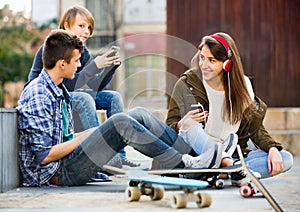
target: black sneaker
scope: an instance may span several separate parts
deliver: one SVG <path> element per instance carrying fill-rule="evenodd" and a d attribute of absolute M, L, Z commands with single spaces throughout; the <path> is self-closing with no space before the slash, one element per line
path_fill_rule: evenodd
<path fill-rule="evenodd" d="M 231 184 L 234 186 L 239 186 L 237 187 L 241 186 L 242 183 L 243 185 L 243 179 L 246 179 L 247 175 L 247 172 L 243 170 L 236 172 L 232 172 L 231 175 Z"/>
<path fill-rule="evenodd" d="M 231 182 L 233 186 L 237 186 L 239 187 L 243 184 L 249 182 L 249 178 L 247 176 L 248 173 L 246 171 L 242 170 L 237 172 L 232 172 L 231 175 Z M 261 179 L 261 174 L 257 172 L 250 170 L 250 171 L 256 178 Z M 237 161 L 233 164 L 239 164 L 240 162 L 241 161 Z"/>
<path fill-rule="evenodd" d="M 126 158 L 122 158 L 122 165 L 128 166 L 131 167 L 138 167 L 142 164 L 134 162 L 129 160 Z"/>

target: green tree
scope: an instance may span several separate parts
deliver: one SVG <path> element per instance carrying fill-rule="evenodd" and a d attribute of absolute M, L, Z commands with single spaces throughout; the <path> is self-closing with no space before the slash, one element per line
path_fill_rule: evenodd
<path fill-rule="evenodd" d="M 40 33 L 34 33 L 34 31 L 28 30 L 26 24 L 17 25 L 16 24 L 12 25 L 5 25 L 0 28 L 1 33 L 0 34 L 0 107 L 3 107 L 3 87 L 6 81 L 17 81 L 22 80 L 26 81 L 33 59 L 34 55 L 30 54 L 30 49 L 36 45 L 41 40 Z"/>

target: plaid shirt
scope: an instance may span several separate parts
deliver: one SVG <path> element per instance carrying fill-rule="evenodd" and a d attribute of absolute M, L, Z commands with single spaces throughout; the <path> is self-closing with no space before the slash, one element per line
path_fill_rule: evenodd
<path fill-rule="evenodd" d="M 74 133 L 70 104 L 69 94 L 62 84 L 58 87 L 53 81 L 47 72 L 43 69 L 40 75 L 29 84 L 23 91 L 19 101 L 17 109 L 19 114 L 19 118 L 18 125 L 20 134 L 19 145 L 20 168 L 23 176 L 23 186 L 40 186 L 49 185 L 49 180 L 56 172 L 60 164 L 60 161 L 56 161 L 45 164 L 41 164 L 41 163 L 49 153 L 52 146 L 62 143 L 62 102 L 64 98 L 67 103 L 69 126 L 69 133 Z"/>

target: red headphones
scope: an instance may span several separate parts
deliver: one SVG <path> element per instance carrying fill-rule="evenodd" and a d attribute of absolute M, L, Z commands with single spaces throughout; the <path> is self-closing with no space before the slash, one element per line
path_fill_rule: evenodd
<path fill-rule="evenodd" d="M 232 65 L 233 61 L 231 60 L 232 54 L 229 44 L 227 42 L 223 37 L 216 34 L 209 36 L 215 39 L 220 43 L 221 43 L 223 47 L 224 47 L 226 51 L 226 55 L 228 59 L 224 61 L 223 65 L 223 69 L 228 72 L 230 72 L 232 69 Z"/>

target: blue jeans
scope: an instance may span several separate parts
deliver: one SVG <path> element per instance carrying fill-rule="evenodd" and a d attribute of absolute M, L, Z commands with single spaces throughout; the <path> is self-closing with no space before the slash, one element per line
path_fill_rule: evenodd
<path fill-rule="evenodd" d="M 196 155 L 200 155 L 206 151 L 214 145 L 214 142 L 210 141 L 209 137 L 202 127 L 202 124 L 197 124 L 193 125 L 186 130 L 180 130 L 178 134 L 191 146 L 193 147 L 193 150 L 198 154 Z"/>
<path fill-rule="evenodd" d="M 79 89 L 75 91 L 77 91 L 86 93 L 90 94 L 93 98 L 95 102 L 96 106 L 96 109 L 99 110 L 103 109 L 107 111 L 106 112 L 107 118 L 109 118 L 113 115 L 117 113 L 123 112 L 124 108 L 124 106 L 123 101 L 121 96 L 118 92 L 110 90 L 105 90 L 99 91 L 97 92 L 90 89 Z"/>
<path fill-rule="evenodd" d="M 159 136 L 153 133 L 146 128 L 139 122 L 125 113 L 120 113 L 114 115 L 106 121 L 93 132 L 70 154 L 66 157 L 62 159 L 61 164 L 56 174 L 59 185 L 84 185 L 90 178 L 94 176 L 101 166 L 105 164 L 116 155 L 115 154 L 127 145 L 131 146 L 135 149 L 149 157 L 156 159 L 167 168 L 175 168 L 173 167 L 183 168 L 182 155 L 180 152 L 171 147 L 176 146 L 181 149 L 181 142 L 185 146 L 185 142 L 178 138 L 169 127 L 165 127 L 159 130 Z M 150 121 L 154 123 L 150 128 L 155 131 L 160 123 L 156 120 L 148 117 Z M 184 147 L 181 151 L 185 151 Z"/>
<path fill-rule="evenodd" d="M 245 161 L 247 164 L 250 170 L 260 173 L 262 178 L 267 178 L 271 177 L 270 173 L 268 171 L 268 153 L 262 150 L 257 149 L 259 150 L 254 150 L 250 151 L 246 158 L 245 156 Z M 288 152 L 284 150 L 281 150 L 280 153 L 282 157 L 283 161 L 284 168 L 282 172 L 282 173 L 287 171 L 292 168 L 293 162 L 293 156 Z"/>
<path fill-rule="evenodd" d="M 96 108 L 94 99 L 89 94 L 81 92 L 77 92 L 73 91 L 75 92 L 70 92 L 71 98 L 72 111 L 73 115 L 75 132 L 80 132 L 93 127 L 99 126 L 99 122 L 98 117 L 96 112 Z"/>
<path fill-rule="evenodd" d="M 127 112 L 127 114 L 136 120 L 148 130 L 160 139 L 173 148 L 182 154 L 189 154 L 194 156 L 196 155 L 191 146 L 187 143 L 186 143 L 182 137 L 178 135 L 176 131 L 170 127 L 160 120 L 147 110 L 141 107 L 137 107 Z"/>
<path fill-rule="evenodd" d="M 80 132 L 90 128 L 95 127 L 100 125 L 97 115 L 96 110 L 98 109 L 102 109 L 106 110 L 107 119 L 114 114 L 122 112 L 124 107 L 122 99 L 119 93 L 115 91 L 107 90 L 96 92 L 92 90 L 88 89 L 79 89 L 71 93 L 71 98 L 74 122 L 75 132 Z M 124 149 L 121 149 L 119 152 L 122 158 L 126 158 L 126 154 Z"/>

